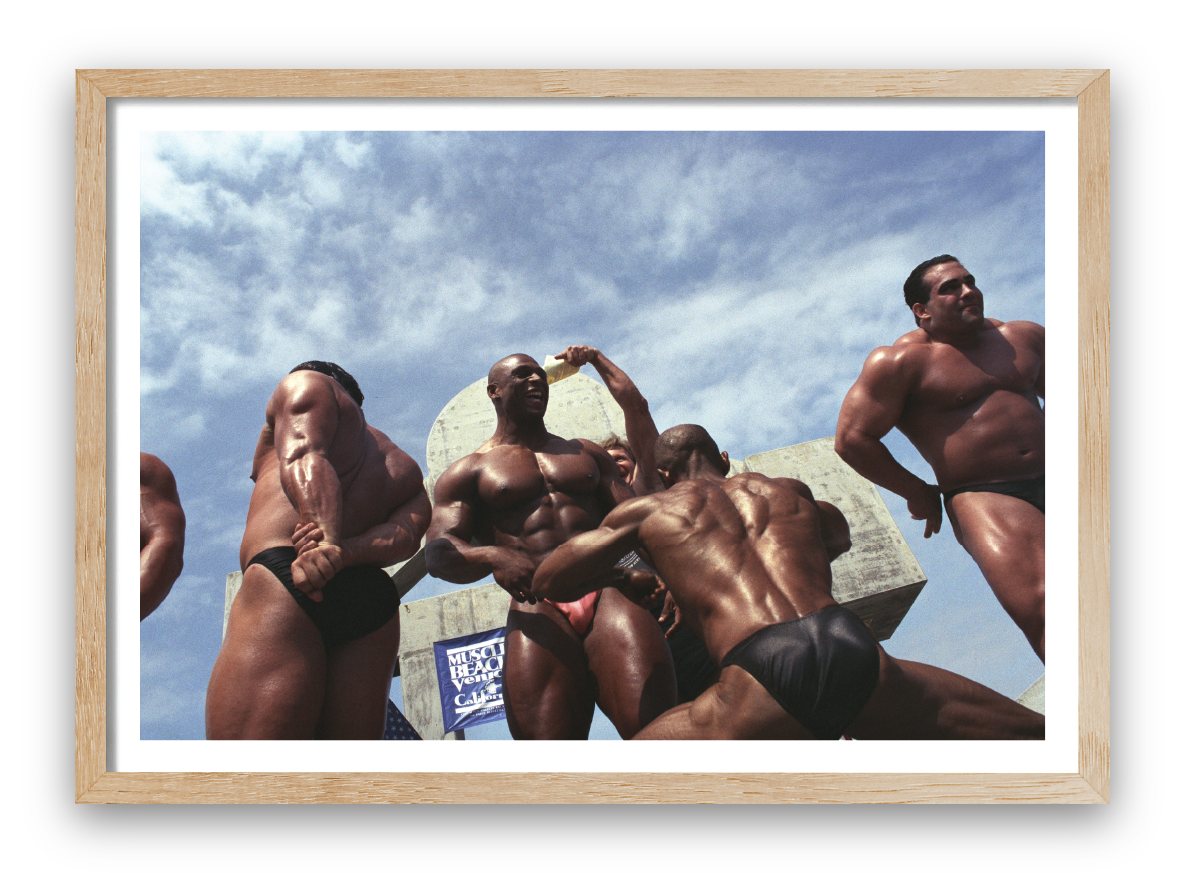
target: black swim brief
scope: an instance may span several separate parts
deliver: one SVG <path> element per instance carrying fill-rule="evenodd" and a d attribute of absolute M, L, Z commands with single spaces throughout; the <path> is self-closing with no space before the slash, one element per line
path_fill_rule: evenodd
<path fill-rule="evenodd" d="M 678 703 L 685 703 L 694 700 L 716 681 L 719 675 L 719 668 L 698 636 L 688 626 L 682 626 L 666 639 L 675 669 Z M 635 551 L 631 551 L 616 563 L 618 567 L 643 569 L 655 572 Z M 659 602 L 648 610 L 657 621 L 664 607 L 664 602 Z M 664 635 L 674 622 L 673 614 L 659 623 Z"/>
<path fill-rule="evenodd" d="M 866 704 L 879 682 L 880 663 L 879 649 L 871 633 L 855 613 L 839 605 L 832 605 L 797 620 L 762 628 L 735 646 L 723 659 L 721 666 L 737 665 L 758 680 L 781 706 L 818 739 L 839 739 Z"/>
<path fill-rule="evenodd" d="M 323 600 L 314 602 L 292 582 L 291 567 L 297 556 L 296 548 L 280 546 L 263 550 L 252 558 L 247 565 L 260 564 L 270 571 L 286 588 L 304 612 L 309 616 L 320 631 L 326 644 L 335 644 L 358 639 L 382 627 L 397 613 L 400 601 L 394 582 L 382 568 L 369 566 L 350 566 L 340 571 L 322 588 Z"/>
<path fill-rule="evenodd" d="M 959 494 L 967 492 L 986 492 L 997 493 L 1019 498 L 1031 504 L 1044 514 L 1045 510 L 1045 475 L 1033 479 L 1010 482 L 981 484 L 953 489 L 943 493 L 943 500 L 948 516 L 951 515 L 950 503 L 952 498 Z"/>

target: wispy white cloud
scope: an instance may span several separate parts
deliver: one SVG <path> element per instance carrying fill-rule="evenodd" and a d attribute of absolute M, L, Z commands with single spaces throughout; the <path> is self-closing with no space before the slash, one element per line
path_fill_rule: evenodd
<path fill-rule="evenodd" d="M 193 673 L 184 692 L 153 669 L 144 681 L 157 697 L 145 715 L 167 736 L 179 719 L 200 726 L 201 693 L 219 641 L 222 578 L 235 567 L 250 484 L 246 477 L 267 398 L 279 378 L 302 359 L 336 360 L 360 378 L 368 416 L 422 462 L 428 429 L 445 402 L 512 350 L 543 356 L 576 341 L 597 345 L 626 369 L 647 395 L 659 427 L 696 420 L 737 456 L 832 434 L 840 403 L 868 353 L 914 327 L 900 287 L 912 264 L 945 250 L 961 256 L 982 280 L 990 313 L 1043 320 L 1044 214 L 1041 142 L 1032 135 L 531 134 L 455 132 L 235 133 L 164 132 L 144 137 L 141 179 L 141 439 L 175 468 L 192 531 L 185 582 L 142 629 L 145 658 L 163 657 L 182 639 L 204 654 L 182 668 Z M 956 637 L 933 650 L 961 665 Z M 954 564 L 950 572 L 967 578 L 966 565 Z M 918 464 L 904 443 L 902 461 Z"/>

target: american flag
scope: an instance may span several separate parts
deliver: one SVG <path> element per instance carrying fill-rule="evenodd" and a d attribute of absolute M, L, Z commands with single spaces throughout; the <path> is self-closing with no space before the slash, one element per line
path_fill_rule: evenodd
<path fill-rule="evenodd" d="M 383 737 L 384 740 L 421 740 L 422 738 L 402 713 L 391 700 L 388 700 L 386 719 Z"/>

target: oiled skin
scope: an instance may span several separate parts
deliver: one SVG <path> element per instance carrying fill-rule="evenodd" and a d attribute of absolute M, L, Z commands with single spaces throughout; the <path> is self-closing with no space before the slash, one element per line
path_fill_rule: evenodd
<path fill-rule="evenodd" d="M 186 520 L 172 471 L 156 455 L 140 452 L 140 620 L 142 621 L 161 604 L 182 572 Z"/>
<path fill-rule="evenodd" d="M 921 325 L 889 346 L 874 350 L 844 401 L 838 420 L 835 447 L 840 456 L 864 477 L 904 497 L 912 517 L 926 521 L 925 537 L 940 531 L 943 514 L 941 493 L 970 486 L 1032 480 L 1045 474 L 1044 327 L 1028 321 L 1001 322 L 983 317 L 983 297 L 970 273 L 956 260 L 931 267 L 923 278 L 930 300 L 913 305 Z M 952 531 L 976 562 L 1002 606 L 1021 629 L 1037 655 L 1044 661 L 1044 513 L 1017 497 L 974 490 L 955 495 L 950 502 Z M 908 471 L 888 452 L 881 439 L 896 426 L 932 467 L 937 485 L 930 485 Z"/>
<path fill-rule="evenodd" d="M 626 739 L 675 703 L 674 675 L 667 646 L 653 617 L 614 590 L 600 599 L 590 632 L 581 639 L 557 608 L 532 596 L 530 587 L 535 568 L 554 548 L 581 532 L 594 529 L 613 506 L 633 496 L 607 452 L 587 440 L 565 440 L 548 432 L 542 422 L 549 394 L 543 369 L 529 356 L 513 355 L 491 368 L 489 391 L 499 417 L 495 434 L 474 453 L 456 462 L 438 479 L 425 553 L 430 574 L 454 583 L 471 583 L 491 574 L 513 597 L 507 619 L 507 647 L 504 671 L 504 696 L 510 730 L 515 739 L 587 739 L 594 703 L 599 705 Z"/>
<path fill-rule="evenodd" d="M 430 507 L 418 465 L 382 433 L 367 424 L 361 409 L 333 378 L 304 369 L 282 379 L 266 406 L 264 426 L 255 451 L 252 474 L 255 483 L 240 551 L 243 581 L 229 616 L 226 635 L 209 682 L 206 707 L 206 732 L 209 739 L 381 739 L 399 641 L 398 613 L 382 627 L 356 640 L 327 646 L 316 626 L 275 576 L 260 564 L 245 566 L 259 551 L 278 546 L 297 546 L 300 555 L 292 566 L 293 583 L 315 601 L 321 598 L 320 590 L 342 568 L 355 565 L 388 566 L 413 555 L 428 524 Z"/>
<path fill-rule="evenodd" d="M 677 474 L 669 490 L 629 501 L 613 510 L 598 529 L 581 535 L 556 549 L 536 571 L 534 589 L 539 596 L 569 598 L 601 585 L 606 568 L 631 549 L 645 549 L 659 575 L 632 575 L 615 583 L 642 603 L 660 593 L 664 584 L 675 595 L 686 618 L 718 662 L 739 642 L 761 628 L 807 616 L 832 604 L 830 561 L 851 547 L 846 520 L 834 506 L 815 501 L 804 483 L 749 472 L 726 480 L 717 461 L 696 453 L 687 472 Z M 848 731 L 859 738 L 1036 738 L 1044 735 L 1043 717 L 976 683 L 939 668 L 893 659 L 881 650 L 880 685 Z M 637 739 L 803 739 L 812 735 L 783 709 L 749 673 L 731 665 L 722 671 L 719 681 L 696 700 L 667 712 L 638 734 Z"/>

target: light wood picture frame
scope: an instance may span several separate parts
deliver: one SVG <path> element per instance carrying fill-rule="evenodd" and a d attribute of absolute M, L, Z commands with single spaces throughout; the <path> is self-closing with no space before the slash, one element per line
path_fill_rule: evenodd
<path fill-rule="evenodd" d="M 1109 521 L 1109 72 L 1096 70 L 78 70 L 76 78 L 76 801 L 82 803 L 834 803 L 1109 803 L 1110 700 Z M 1078 131 L 1078 417 L 1079 459 L 1078 772 L 921 774 L 891 773 L 299 773 L 112 772 L 107 769 L 107 377 L 107 99 L 177 98 L 552 98 L 579 97 L 825 99 L 953 99 L 1076 98 Z"/>

